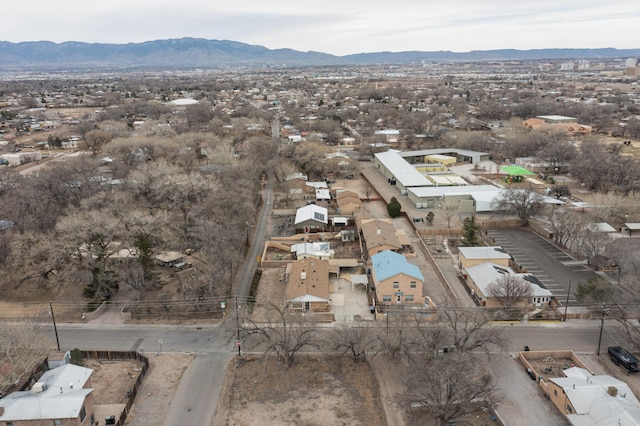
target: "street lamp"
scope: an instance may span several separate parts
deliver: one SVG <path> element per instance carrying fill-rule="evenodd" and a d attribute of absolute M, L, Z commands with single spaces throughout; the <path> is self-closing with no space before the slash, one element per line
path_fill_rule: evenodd
<path fill-rule="evenodd" d="M 50 302 L 50 312 L 49 312 L 52 318 L 54 329 L 56 340 L 57 346 L 57 350 L 60 350 L 60 346 L 58 333 L 56 323 L 53 309 L 52 302 Z"/>

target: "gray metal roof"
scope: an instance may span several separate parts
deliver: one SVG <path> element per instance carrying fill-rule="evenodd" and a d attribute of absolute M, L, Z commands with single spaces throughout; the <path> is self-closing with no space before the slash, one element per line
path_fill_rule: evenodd
<path fill-rule="evenodd" d="M 470 150 L 455 148 L 438 148 L 436 149 L 431 149 L 421 150 L 402 152 L 400 156 L 405 157 L 424 156 L 438 154 L 445 154 L 454 153 L 458 155 L 470 157 L 490 155 L 486 152 L 479 152 Z"/>
<path fill-rule="evenodd" d="M 375 156 L 403 187 L 416 187 L 431 186 L 434 184 L 418 171 L 403 158 L 400 155 L 398 151 L 391 150 L 384 152 L 375 154 Z"/>
<path fill-rule="evenodd" d="M 93 392 L 93 389 L 83 389 L 84 385 L 92 374 L 93 370 L 71 364 L 67 364 L 48 371 L 43 374 L 38 382 L 46 384 L 47 389 L 41 392 L 27 391 L 13 392 L 0 400 L 0 407 L 4 407 L 4 412 L 0 417 L 0 422 L 5 422 L 25 420 L 52 419 L 68 419 L 78 417 L 86 396 Z"/>

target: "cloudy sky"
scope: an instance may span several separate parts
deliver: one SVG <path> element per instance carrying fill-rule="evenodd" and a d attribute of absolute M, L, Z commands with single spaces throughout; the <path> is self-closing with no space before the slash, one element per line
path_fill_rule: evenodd
<path fill-rule="evenodd" d="M 366 52 L 418 50 L 426 51 L 447 50 L 460 52 L 507 48 L 525 49 L 544 48 L 640 48 L 640 8 L 638 0 L 412 0 L 321 0 L 312 2 L 300 0 L 101 0 L 12 0 L 4 4 L 0 16 L 0 40 L 13 42 L 46 40 L 55 42 L 72 41 L 115 43 L 140 42 L 161 39 L 188 37 L 231 40 L 260 45 L 273 49 L 286 47 L 302 51 L 312 50 L 339 55 Z"/>

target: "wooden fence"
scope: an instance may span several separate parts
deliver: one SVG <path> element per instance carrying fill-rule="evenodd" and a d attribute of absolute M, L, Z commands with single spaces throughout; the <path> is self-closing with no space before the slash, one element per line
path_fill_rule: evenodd
<path fill-rule="evenodd" d="M 80 351 L 82 355 L 85 359 L 110 360 L 135 360 L 143 364 L 142 368 L 138 376 L 134 385 L 128 394 L 127 400 L 125 407 L 116 421 L 115 425 L 120 426 L 124 425 L 135 399 L 141 385 L 144 377 L 149 368 L 149 363 L 148 358 L 135 351 Z"/>

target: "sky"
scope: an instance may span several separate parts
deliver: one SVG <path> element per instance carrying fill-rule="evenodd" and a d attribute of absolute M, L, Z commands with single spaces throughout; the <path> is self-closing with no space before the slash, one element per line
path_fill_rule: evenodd
<path fill-rule="evenodd" d="M 368 52 L 417 50 L 422 51 L 448 50 L 458 52 L 512 48 L 517 49 L 562 48 L 640 48 L 640 3 L 636 0 L 399 0 L 321 0 L 312 2 L 300 0 L 238 0 L 232 1 L 208 0 L 12 0 L 3 5 L 0 17 L 0 41 L 20 42 L 27 41 L 130 43 L 187 37 L 236 41 L 273 48 L 290 48 L 302 51 L 316 51 L 338 55 Z"/>

